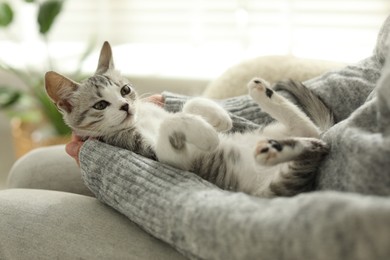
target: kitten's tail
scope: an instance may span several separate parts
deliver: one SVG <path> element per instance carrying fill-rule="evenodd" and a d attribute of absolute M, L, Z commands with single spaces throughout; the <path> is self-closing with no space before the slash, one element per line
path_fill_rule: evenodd
<path fill-rule="evenodd" d="M 274 91 L 283 90 L 288 92 L 295 97 L 299 105 L 303 110 L 320 129 L 322 132 L 325 131 L 334 125 L 334 118 L 333 114 L 329 108 L 325 105 L 323 101 L 308 88 L 300 82 L 291 80 L 281 81 L 276 83 L 273 87 Z"/>

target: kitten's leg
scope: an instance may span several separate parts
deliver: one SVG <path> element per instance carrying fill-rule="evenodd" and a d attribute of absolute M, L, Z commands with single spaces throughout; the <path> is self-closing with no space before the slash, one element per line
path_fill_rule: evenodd
<path fill-rule="evenodd" d="M 212 126 L 202 118 L 198 116 L 181 113 L 178 113 L 171 116 L 162 122 L 159 130 L 159 134 L 156 145 L 156 154 L 159 161 L 167 163 L 171 165 L 185 170 L 189 169 L 190 165 L 195 157 L 200 153 L 215 151 L 219 144 L 219 138 L 218 134 Z"/>
<path fill-rule="evenodd" d="M 309 119 L 309 117 L 294 104 L 276 92 L 271 89 L 269 83 L 264 80 L 257 78 L 255 78 L 248 83 L 249 94 L 260 107 L 260 108 L 286 127 L 287 134 L 292 136 L 313 137 L 319 137 L 320 131 L 318 127 Z"/>
<path fill-rule="evenodd" d="M 225 110 L 215 102 L 211 100 L 203 98 L 193 98 L 185 103 L 182 110 L 183 112 L 187 113 L 201 116 L 218 131 L 222 132 L 230 130 L 232 127 L 232 121 L 227 111 Z"/>
<path fill-rule="evenodd" d="M 269 166 L 284 162 L 289 162 L 276 169 L 277 171 L 271 178 L 267 191 L 261 190 L 262 194 L 268 194 L 268 196 L 291 196 L 307 190 L 311 189 L 315 179 L 315 173 L 319 164 L 322 159 L 328 152 L 328 148 L 324 142 L 318 139 L 310 138 L 293 138 L 295 139 L 275 140 L 268 140 L 260 141 L 257 146 L 255 152 L 255 159 L 260 164 Z"/>

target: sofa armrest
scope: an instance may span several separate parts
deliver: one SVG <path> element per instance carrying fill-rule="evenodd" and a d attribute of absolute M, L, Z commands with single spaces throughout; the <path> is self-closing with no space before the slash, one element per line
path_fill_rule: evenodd
<path fill-rule="evenodd" d="M 84 184 L 81 178 L 80 171 L 75 161 L 70 156 L 66 154 L 64 145 L 56 145 L 58 146 L 53 146 L 36 149 L 28 153 L 16 161 L 11 170 L 8 177 L 7 184 L 7 188 L 16 188 L 43 189 L 70 192 L 85 195 L 94 196 Z"/>

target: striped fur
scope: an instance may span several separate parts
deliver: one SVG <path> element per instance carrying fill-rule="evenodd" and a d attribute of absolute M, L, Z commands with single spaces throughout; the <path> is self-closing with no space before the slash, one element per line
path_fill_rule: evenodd
<path fill-rule="evenodd" d="M 293 95 L 298 102 L 302 109 L 320 129 L 321 131 L 325 131 L 334 125 L 334 117 L 332 113 L 321 99 L 306 87 L 303 83 L 291 80 L 287 80 L 283 81 L 279 81 L 273 86 L 273 90 L 278 91 L 282 90 L 287 92 Z"/>

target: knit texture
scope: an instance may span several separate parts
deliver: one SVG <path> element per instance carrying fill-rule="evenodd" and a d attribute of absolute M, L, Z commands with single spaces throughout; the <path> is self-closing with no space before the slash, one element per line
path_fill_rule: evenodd
<path fill-rule="evenodd" d="M 148 232 L 170 244 L 189 258 L 214 259 L 371 259 L 386 259 L 390 254 L 390 249 L 387 244 L 390 238 L 390 201 L 384 198 L 331 192 L 320 192 L 304 194 L 291 198 L 264 199 L 252 197 L 246 194 L 223 191 L 191 173 L 176 170 L 172 168 L 141 157 L 131 152 L 93 141 L 89 141 L 84 147 L 81 160 L 95 163 L 87 164 L 89 173 L 83 172 L 87 184 L 100 200 L 124 214 Z"/>
<path fill-rule="evenodd" d="M 331 147 L 330 153 L 325 159 L 318 172 L 317 191 L 288 198 L 262 199 L 239 193 L 224 191 L 192 173 L 181 171 L 121 149 L 93 140 L 87 141 L 82 148 L 80 155 L 82 175 L 86 184 L 99 199 L 125 215 L 151 234 L 165 241 L 190 258 L 213 259 L 387 259 L 390 255 L 390 201 L 388 197 L 381 197 L 376 195 L 390 195 L 390 62 L 384 63 L 388 54 L 385 45 L 390 26 L 389 18 L 383 27 L 373 56 L 355 65 L 331 72 L 305 83 L 317 93 L 334 113 L 338 123 L 324 134 L 323 138 Z M 220 102 L 233 115 L 234 131 L 244 131 L 269 121 L 269 117 L 260 111 L 248 97 L 244 96 Z M 166 110 L 178 111 L 187 98 L 165 92 Z"/>

